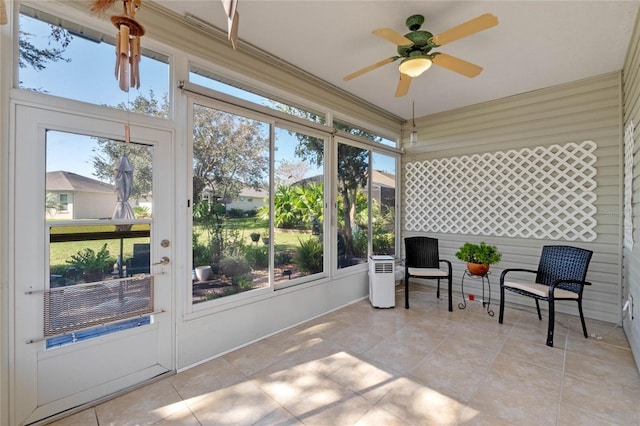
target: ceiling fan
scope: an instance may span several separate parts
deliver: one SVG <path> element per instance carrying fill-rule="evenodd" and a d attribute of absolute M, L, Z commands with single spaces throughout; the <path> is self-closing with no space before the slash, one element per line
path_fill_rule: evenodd
<path fill-rule="evenodd" d="M 404 22 L 411 32 L 404 36 L 390 28 L 374 29 L 373 34 L 378 36 L 397 45 L 398 55 L 383 60 L 368 66 L 344 77 L 343 81 L 348 81 L 370 71 L 402 58 L 399 68 L 400 79 L 394 96 L 399 97 L 407 95 L 412 78 L 419 76 L 430 67 L 432 63 L 471 78 L 475 77 L 482 71 L 481 67 L 445 53 L 431 51 L 432 49 L 498 25 L 498 20 L 496 16 L 488 13 L 477 17 L 434 36 L 431 32 L 420 30 L 425 18 L 421 15 L 412 15 Z"/>

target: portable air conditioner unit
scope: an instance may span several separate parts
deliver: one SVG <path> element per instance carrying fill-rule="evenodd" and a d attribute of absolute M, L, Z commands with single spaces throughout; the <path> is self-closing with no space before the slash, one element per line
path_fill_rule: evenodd
<path fill-rule="evenodd" d="M 394 266 L 395 262 L 393 256 L 383 255 L 370 256 L 369 263 L 369 296 L 372 306 L 380 308 L 390 308 L 395 307 L 395 277 Z"/>

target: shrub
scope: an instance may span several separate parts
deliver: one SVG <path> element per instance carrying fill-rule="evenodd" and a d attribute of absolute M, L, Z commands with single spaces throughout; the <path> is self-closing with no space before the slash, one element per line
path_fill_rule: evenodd
<path fill-rule="evenodd" d="M 393 255 L 395 252 L 395 248 L 393 242 L 393 235 L 385 233 L 374 233 L 372 242 L 375 254 L 384 255 Z"/>
<path fill-rule="evenodd" d="M 246 260 L 251 267 L 255 269 L 260 269 L 268 267 L 268 246 L 263 245 L 259 246 L 255 246 L 248 246 L 244 248 L 244 255 Z"/>
<path fill-rule="evenodd" d="M 77 252 L 76 254 L 70 256 L 70 259 L 65 262 L 80 271 L 84 273 L 93 272 L 106 272 L 110 270 L 115 260 L 110 257 L 110 253 L 107 247 L 107 243 L 105 243 L 98 252 L 90 248 L 86 248 Z"/>
<path fill-rule="evenodd" d="M 245 211 L 241 209 L 237 208 L 232 208 L 227 210 L 226 215 L 229 218 L 240 218 L 245 217 Z"/>
<path fill-rule="evenodd" d="M 254 287 L 253 286 L 253 279 L 251 275 L 249 274 L 244 274 L 233 277 L 232 280 L 233 284 L 238 286 L 240 289 L 240 291 L 245 291 L 249 290 Z"/>
<path fill-rule="evenodd" d="M 323 244 L 316 238 L 311 238 L 305 241 L 299 238 L 298 238 L 300 245 L 294 258 L 294 261 L 299 269 L 304 272 L 308 272 L 310 274 L 322 272 L 323 268 Z"/>
<path fill-rule="evenodd" d="M 287 250 L 283 251 L 280 251 L 275 254 L 275 260 L 274 258 L 275 265 L 285 265 L 291 262 L 293 257 L 293 255 Z"/>
<path fill-rule="evenodd" d="M 354 230 L 353 235 L 353 246 L 354 254 L 353 252 L 354 257 L 359 258 L 366 258 L 368 250 L 368 235 L 366 231 L 360 230 Z"/>
<path fill-rule="evenodd" d="M 226 257 L 220 260 L 219 267 L 220 272 L 227 277 L 231 278 L 237 276 L 250 273 L 251 269 L 246 259 L 238 257 Z"/>
<path fill-rule="evenodd" d="M 148 207 L 141 206 L 137 206 L 133 208 L 133 210 L 135 218 L 149 218 L 152 216 Z"/>
<path fill-rule="evenodd" d="M 501 256 L 496 246 L 488 245 L 483 242 L 476 244 L 467 242 L 456 252 L 455 256 L 462 261 L 470 263 L 483 264 L 494 264 L 500 262 Z"/>
<path fill-rule="evenodd" d="M 193 267 L 203 265 L 210 265 L 212 256 L 210 247 L 207 245 L 199 243 L 198 239 L 198 235 L 194 233 L 192 237 L 193 266 Z"/>

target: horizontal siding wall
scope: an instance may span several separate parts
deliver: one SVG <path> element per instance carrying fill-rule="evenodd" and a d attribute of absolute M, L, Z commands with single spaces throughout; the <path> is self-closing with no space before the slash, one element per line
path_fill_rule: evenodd
<path fill-rule="evenodd" d="M 625 301 L 631 294 L 634 301 L 634 319 L 628 314 L 623 321 L 623 327 L 631 346 L 637 366 L 640 366 L 640 235 L 639 231 L 640 225 L 640 97 L 640 24 L 637 20 L 623 71 L 624 105 L 624 123 L 625 127 L 632 121 L 635 127 L 634 136 L 634 159 L 632 193 L 633 233 L 634 239 L 633 250 L 625 249 L 623 257 L 623 283 L 622 300 Z"/>
<path fill-rule="evenodd" d="M 492 292 L 493 301 L 497 304 L 499 295 L 499 276 L 503 268 L 521 267 L 536 269 L 542 245 L 551 244 L 567 244 L 594 250 L 587 279 L 594 284 L 584 292 L 583 305 L 586 317 L 615 323 L 620 320 L 621 280 L 621 248 L 622 203 L 621 176 L 622 172 L 621 149 L 622 138 L 621 115 L 622 93 L 620 72 L 605 75 L 417 119 L 419 142 L 414 146 L 406 144 L 402 170 L 411 162 L 545 146 L 590 140 L 597 144 L 596 155 L 597 239 L 593 242 L 516 238 L 424 232 L 408 232 L 403 214 L 403 236 L 427 235 L 439 238 L 441 256 L 452 261 L 454 269 L 454 298 L 460 298 L 460 284 L 465 265 L 453 255 L 465 241 L 484 241 L 497 246 L 503 255 L 502 261 L 491 268 Z M 558 302 L 557 311 L 578 315 L 576 303 Z M 534 301 L 509 293 L 507 301 L 534 306 Z M 407 209 L 407 183 L 403 172 L 402 213 Z M 465 291 L 481 292 L 480 284 L 468 284 L 471 280 L 466 280 Z"/>

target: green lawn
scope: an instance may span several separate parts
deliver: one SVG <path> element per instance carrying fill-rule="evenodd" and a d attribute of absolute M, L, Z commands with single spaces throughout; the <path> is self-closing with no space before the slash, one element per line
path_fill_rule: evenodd
<path fill-rule="evenodd" d="M 97 252 L 106 243 L 111 257 L 112 257 L 115 264 L 116 258 L 120 253 L 120 239 L 112 239 L 108 240 L 80 241 L 52 243 L 50 246 L 50 267 L 52 273 L 60 273 L 70 266 L 66 261 L 74 254 L 87 248 L 90 248 Z M 132 238 L 123 240 L 123 259 L 125 260 L 133 256 L 133 243 L 149 243 L 149 238 Z"/>
<path fill-rule="evenodd" d="M 97 251 L 106 243 L 110 254 L 115 263 L 116 256 L 120 254 L 120 239 L 60 242 L 50 244 L 50 267 L 52 273 L 61 273 L 70 266 L 65 262 L 74 254 L 87 248 Z M 262 238 L 268 237 L 268 228 L 265 222 L 254 218 L 241 218 L 237 219 L 225 219 L 224 227 L 235 232 L 245 245 L 264 245 Z M 312 237 L 309 233 L 286 232 L 276 229 L 274 233 L 275 239 L 275 251 L 278 252 L 296 249 L 300 245 L 299 238 L 305 240 Z M 123 240 L 123 261 L 133 256 L 133 244 L 142 243 L 149 243 L 149 238 L 127 238 Z M 75 227 L 52 227 L 52 233 L 70 233 L 87 232 L 86 227 L 79 226 Z M 198 236 L 198 240 L 203 244 L 206 239 L 206 231 L 202 226 L 194 225 L 194 231 Z M 90 230 L 94 232 L 99 231 L 108 232 L 114 225 L 104 225 L 103 227 L 91 225 Z M 261 236 L 260 241 L 253 243 L 250 234 L 257 231 Z"/>
<path fill-rule="evenodd" d="M 243 241 L 245 245 L 255 244 L 251 239 L 251 233 L 255 232 L 260 233 L 260 240 L 257 244 L 262 244 L 262 238 L 268 237 L 268 228 L 266 222 L 253 218 L 241 218 L 239 219 L 228 219 L 224 221 L 224 226 L 228 229 L 236 230 Z M 275 240 L 275 247 L 276 251 L 294 249 L 299 246 L 299 242 L 298 238 L 307 239 L 312 236 L 309 234 L 294 232 L 288 232 L 285 230 L 276 229 L 274 232 Z M 198 241 L 203 244 L 206 239 L 206 232 L 203 226 L 194 225 L 194 233 L 198 235 Z"/>

